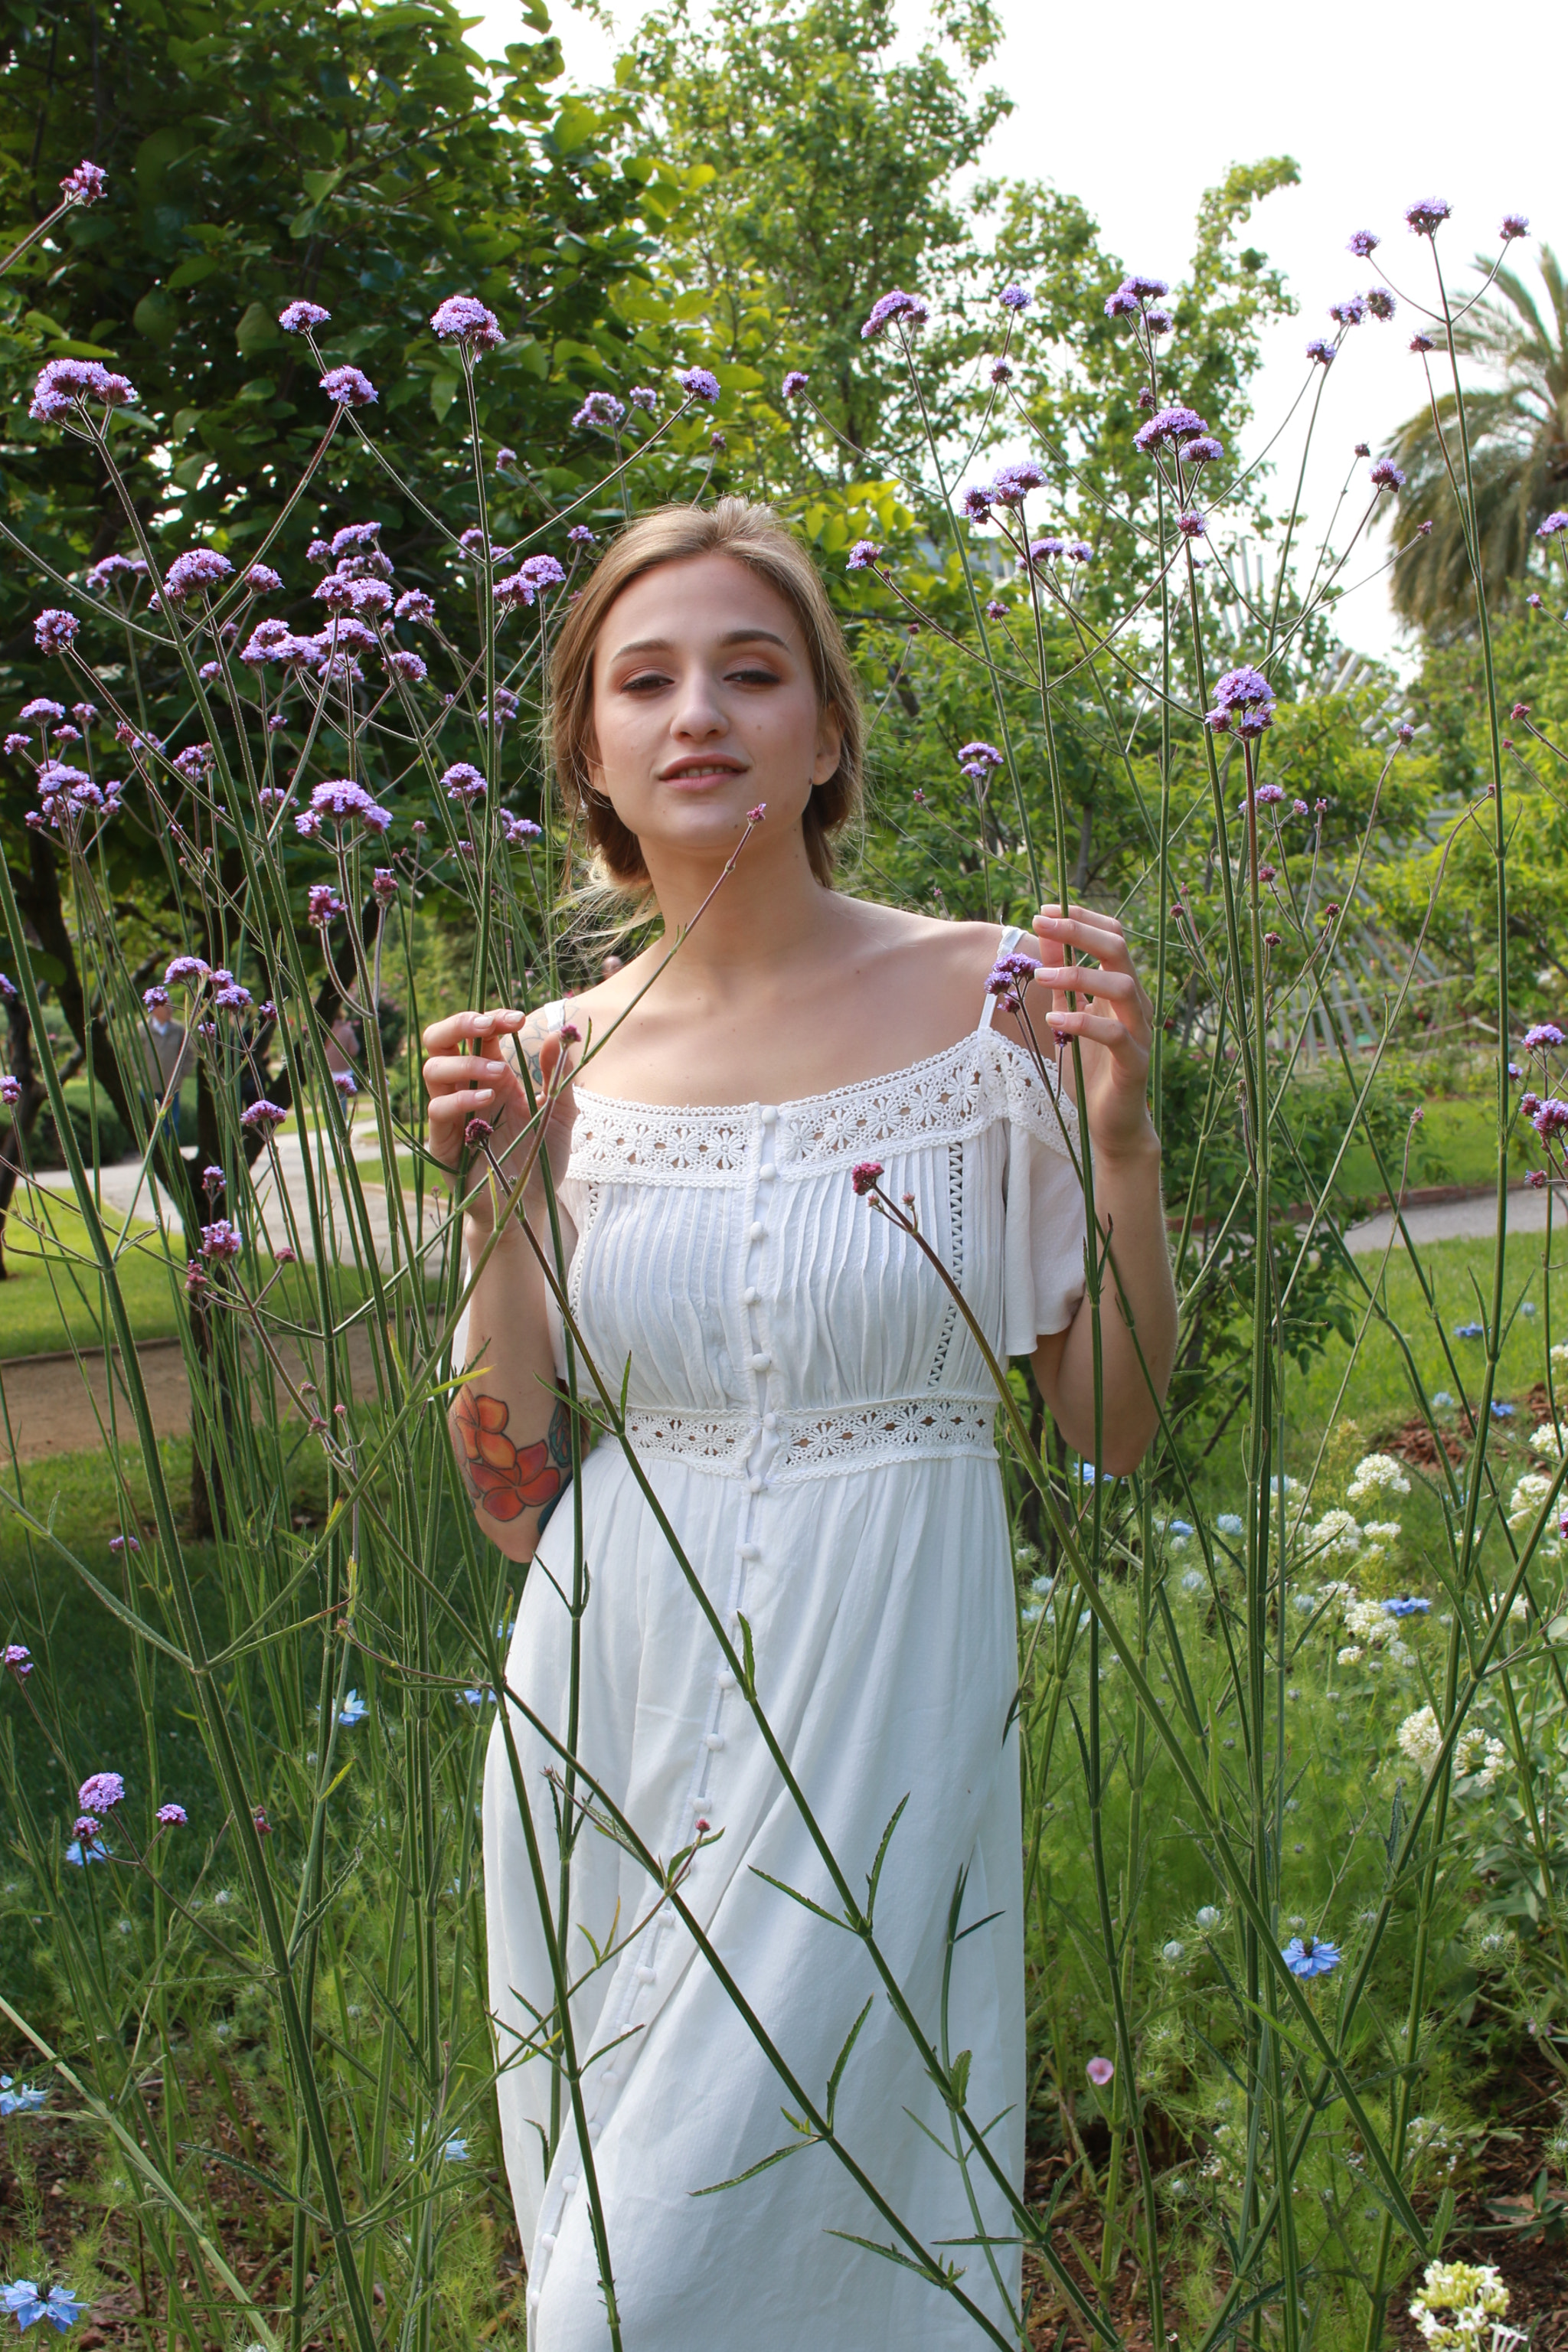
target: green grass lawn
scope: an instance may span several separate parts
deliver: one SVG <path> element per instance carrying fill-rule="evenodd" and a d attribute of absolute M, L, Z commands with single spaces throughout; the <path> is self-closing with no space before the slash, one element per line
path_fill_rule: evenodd
<path fill-rule="evenodd" d="M 15 1213 L 7 1222 L 5 1238 L 6 1281 L 0 1287 L 0 1357 L 16 1357 L 98 1342 L 106 1318 L 101 1282 L 89 1261 L 86 1230 L 79 1214 L 57 1198 L 51 1203 L 52 1241 L 24 1228 Z M 180 1269 L 172 1268 L 154 1224 L 136 1219 L 132 1242 L 120 1260 L 120 1280 L 133 1328 L 139 1339 L 175 1336 L 184 1316 Z M 110 1211 L 105 1214 L 106 1230 L 117 1238 L 123 1228 Z"/>
<path fill-rule="evenodd" d="M 1436 1098 L 1428 1103 L 1411 1157 L 1412 1186 L 1444 1183 L 1479 1184 L 1494 1180 L 1496 1170 L 1496 1105 L 1479 1097 Z M 1342 1192 L 1360 1196 L 1381 1194 L 1383 1187 L 1373 1155 L 1363 1143 L 1348 1150 L 1340 1173 Z M 1521 1174 L 1531 1162 L 1521 1145 L 1517 1172 Z"/>

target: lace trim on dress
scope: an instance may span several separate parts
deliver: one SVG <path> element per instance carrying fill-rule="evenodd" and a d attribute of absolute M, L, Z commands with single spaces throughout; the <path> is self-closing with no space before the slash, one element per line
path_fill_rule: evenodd
<path fill-rule="evenodd" d="M 780 1178 L 888 1150 L 962 1139 L 1005 1116 L 1065 1156 L 1077 1147 L 1077 1109 L 1044 1082 L 1022 1047 L 987 1028 L 904 1070 L 776 1106 L 776 1163 Z M 615 1181 L 723 1186 L 745 1181 L 762 1122 L 760 1104 L 704 1107 L 647 1105 L 601 1097 L 579 1087 L 570 1173 L 584 1181 Z"/>
<path fill-rule="evenodd" d="M 945 1457 L 963 1453 L 994 1460 L 994 1400 L 944 1396 L 896 1399 L 868 1405 L 780 1411 L 769 1429 L 757 1417 L 736 1409 L 710 1412 L 632 1407 L 626 1412 L 626 1433 L 638 1456 L 674 1461 L 731 1476 L 759 1476 L 765 1486 L 903 1459 Z"/>

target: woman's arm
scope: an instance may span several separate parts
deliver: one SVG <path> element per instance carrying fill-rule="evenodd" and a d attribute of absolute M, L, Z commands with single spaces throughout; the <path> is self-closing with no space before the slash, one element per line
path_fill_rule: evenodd
<path fill-rule="evenodd" d="M 550 1336 L 545 1277 L 513 1209 L 495 1239 L 498 1189 L 480 1159 L 478 1181 L 464 1204 L 464 1243 L 469 1266 L 486 1260 L 470 1298 L 465 1380 L 448 1412 L 452 1438 L 481 1529 L 510 1559 L 531 1559 L 545 1520 L 571 1476 L 568 1405 L 559 1392 Z M 563 1045 L 562 1032 L 546 1032 L 534 1015 L 498 1011 L 461 1013 L 431 1025 L 424 1034 L 431 1150 L 445 1166 L 455 1171 L 463 1154 L 465 1129 L 476 1118 L 489 1125 L 489 1148 L 515 1184 L 535 1154 L 527 1096 L 505 1042 L 513 1036 L 532 1076 L 536 1101 L 549 1100 L 549 1149 L 557 1176 L 563 1167 L 572 1116 L 570 1087 L 551 1086 Z M 550 1230 L 542 1169 L 536 1163 L 526 1187 L 522 1212 L 548 1253 Z"/>
<path fill-rule="evenodd" d="M 1053 991 L 1048 1027 L 1059 1039 L 1079 1039 L 1083 1070 L 1082 1117 L 1091 1145 L 1095 1216 L 1102 1239 L 1109 1237 L 1116 1270 L 1105 1269 L 1100 1305 L 1100 1436 L 1096 1444 L 1093 1315 L 1087 1297 L 1068 1329 L 1041 1339 L 1032 1361 L 1047 1405 L 1069 1444 L 1105 1473 L 1121 1475 L 1135 1470 L 1159 1424 L 1155 1399 L 1165 1396 L 1173 1363 L 1178 1319 L 1160 1185 L 1161 1148 L 1147 1109 L 1147 1090 L 1152 1036 L 1152 1008 L 1134 972 L 1122 928 L 1113 918 L 1074 905 L 1063 915 L 1054 908 L 1044 908 L 1034 925 L 1042 960 L 1037 983 Z M 1097 971 L 1068 960 L 1074 951 L 1097 959 Z M 1136 1347 L 1118 1299 L 1119 1287 L 1137 1332 Z M 1077 1009 L 1067 1008 L 1068 990 L 1077 994 Z M 1031 1003 L 1037 1032 L 1044 1024 Z"/>

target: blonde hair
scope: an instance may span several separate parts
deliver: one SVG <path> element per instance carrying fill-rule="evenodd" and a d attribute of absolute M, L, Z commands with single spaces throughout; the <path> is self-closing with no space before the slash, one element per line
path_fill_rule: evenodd
<path fill-rule="evenodd" d="M 724 497 L 710 508 L 674 503 L 654 509 L 626 527 L 608 546 L 565 619 L 551 656 L 549 733 L 552 760 L 567 813 L 581 824 L 595 862 L 616 889 L 636 892 L 649 880 L 639 842 L 592 782 L 594 660 L 601 626 L 613 602 L 630 583 L 658 567 L 709 553 L 723 553 L 742 563 L 783 597 L 798 620 L 810 658 L 819 709 L 834 713 L 842 733 L 838 762 L 831 777 L 813 788 L 804 817 L 805 841 L 813 873 L 825 887 L 833 881 L 835 836 L 859 810 L 863 787 L 864 727 L 854 674 L 843 633 L 807 550 L 768 506 Z"/>

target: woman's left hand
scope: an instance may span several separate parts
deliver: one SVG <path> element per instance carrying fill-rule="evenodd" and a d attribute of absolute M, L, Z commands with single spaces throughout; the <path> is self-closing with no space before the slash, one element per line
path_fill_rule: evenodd
<path fill-rule="evenodd" d="M 1100 911 L 1072 904 L 1064 914 L 1055 907 L 1043 908 L 1033 925 L 1042 960 L 1035 985 L 1052 991 L 1048 1020 L 1031 1003 L 1031 1019 L 1042 1047 L 1047 1047 L 1046 1030 L 1060 1042 L 1076 1036 L 1081 1044 L 1083 1097 L 1080 1108 L 1087 1118 L 1097 1158 L 1120 1160 L 1158 1155 L 1158 1141 L 1147 1108 L 1147 1089 L 1152 1042 L 1152 1006 L 1134 971 L 1121 924 Z M 1099 969 L 1071 961 L 1074 953 L 1094 959 Z M 1068 1009 L 1069 992 L 1077 997 L 1077 1009 Z"/>

